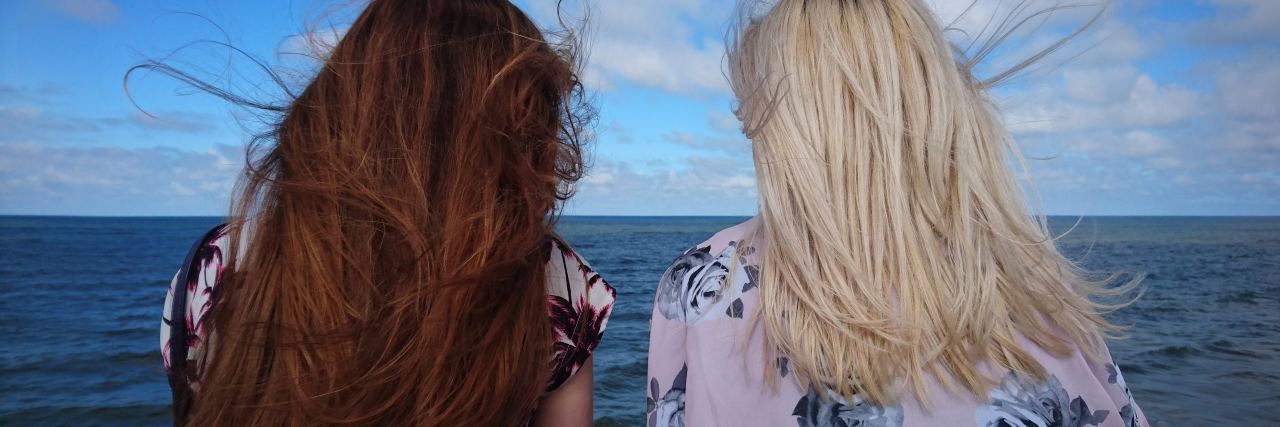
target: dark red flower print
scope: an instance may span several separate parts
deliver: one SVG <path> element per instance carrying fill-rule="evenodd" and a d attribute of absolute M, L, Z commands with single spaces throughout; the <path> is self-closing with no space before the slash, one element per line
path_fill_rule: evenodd
<path fill-rule="evenodd" d="M 584 273 L 586 286 L 575 298 L 575 303 L 571 304 L 569 300 L 556 295 L 549 295 L 548 306 L 554 335 L 552 376 L 547 390 L 553 390 L 559 387 L 581 368 L 597 347 L 603 336 L 604 328 L 612 309 L 617 292 L 598 275 L 588 269 Z"/>

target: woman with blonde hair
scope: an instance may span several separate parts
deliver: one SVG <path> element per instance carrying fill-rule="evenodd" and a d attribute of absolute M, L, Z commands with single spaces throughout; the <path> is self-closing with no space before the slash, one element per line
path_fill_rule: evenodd
<path fill-rule="evenodd" d="M 987 84 L 971 75 L 972 64 L 949 45 L 934 18 L 921 0 L 781 0 L 763 13 L 748 17 L 730 39 L 729 75 L 739 102 L 737 113 L 752 144 L 759 189 L 759 215 L 721 232 L 678 257 L 660 280 L 654 306 L 649 357 L 648 418 L 649 426 L 710 425 L 887 426 L 909 425 L 1050 426 L 1131 426 L 1147 424 L 1104 345 L 1105 334 L 1117 329 L 1100 315 L 1116 307 L 1098 299 L 1128 292 L 1132 284 L 1109 289 L 1110 280 L 1091 280 L 1058 251 L 1043 218 L 1032 216 L 1009 163 L 1015 148 L 987 98 Z"/>

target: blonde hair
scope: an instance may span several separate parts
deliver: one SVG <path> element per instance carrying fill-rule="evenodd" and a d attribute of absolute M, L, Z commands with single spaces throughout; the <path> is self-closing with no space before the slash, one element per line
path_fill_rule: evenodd
<path fill-rule="evenodd" d="M 1043 378 L 1046 370 L 1018 343 L 1021 335 L 1052 354 L 1065 355 L 1081 349 L 1096 359 L 1104 333 L 1116 329 L 1099 314 L 1119 306 L 1097 302 L 1095 297 L 1126 293 L 1136 282 L 1109 290 L 1111 279 L 1091 280 L 1056 249 L 1044 216 L 1032 216 L 1010 162 L 1021 158 L 987 97 L 986 84 L 973 77 L 970 64 L 944 39 L 942 30 L 921 0 L 782 0 L 764 15 L 747 18 L 729 38 L 729 75 L 739 102 L 737 113 L 752 141 L 761 208 L 750 238 L 764 244 L 755 256 L 760 268 L 760 299 L 756 319 L 763 325 L 767 360 L 785 354 L 800 384 L 822 386 L 849 399 L 855 394 L 875 402 L 894 402 L 899 392 L 910 391 L 927 404 L 927 378 L 934 377 L 952 391 L 962 389 L 984 395 L 993 383 L 983 365 Z"/>

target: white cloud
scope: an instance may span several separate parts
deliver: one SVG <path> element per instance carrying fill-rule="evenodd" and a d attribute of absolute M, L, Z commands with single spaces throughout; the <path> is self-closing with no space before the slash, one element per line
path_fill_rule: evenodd
<path fill-rule="evenodd" d="M 598 88 L 611 88 L 622 81 L 681 95 L 730 94 L 721 66 L 724 53 L 721 25 L 728 20 L 733 2 L 726 0 L 647 0 L 592 2 L 590 24 L 598 30 L 588 35 L 590 60 L 586 76 L 589 83 Z M 530 0 L 533 15 L 542 23 L 555 22 L 557 0 Z M 717 31 L 699 34 L 698 29 L 713 29 Z M 566 14 L 572 18 L 574 11 L 569 10 Z"/>
<path fill-rule="evenodd" d="M 630 162 L 600 159 L 588 177 L 579 183 L 577 194 L 570 204 L 570 214 L 685 215 L 740 215 L 755 212 L 756 197 L 755 178 L 749 163 L 745 164 L 738 159 L 710 156 L 691 156 L 674 165 L 664 162 L 650 162 L 641 168 Z"/>
<path fill-rule="evenodd" d="M 1130 157 L 1147 158 L 1157 155 L 1167 153 L 1172 147 L 1172 143 L 1166 138 L 1144 130 L 1138 130 L 1120 134 L 1104 134 L 1090 138 L 1084 138 L 1070 145 L 1071 149 L 1079 152 L 1094 153 L 1117 154 Z"/>
<path fill-rule="evenodd" d="M 1260 183 L 1268 180 L 1263 175 L 1257 174 L 1247 174 L 1240 176 L 1240 182 L 1248 184 Z"/>
<path fill-rule="evenodd" d="M 1062 87 L 1045 85 L 1012 94 L 1002 101 L 1010 131 L 1018 135 L 1108 129 L 1133 129 L 1176 125 L 1201 113 L 1201 100 L 1198 92 L 1172 84 L 1159 84 L 1146 74 L 1137 73 L 1128 79 L 1114 79 L 1114 75 L 1103 73 L 1093 76 L 1097 81 L 1078 75 L 1065 75 L 1069 82 Z M 1100 89 L 1110 87 L 1128 87 L 1118 99 L 1113 99 L 1101 92 L 1092 92 L 1087 88 L 1092 85 Z M 1074 99 L 1084 98 L 1085 102 L 1070 102 Z M 1074 82 L 1069 80 L 1084 78 L 1084 82 Z"/>
<path fill-rule="evenodd" d="M 1130 61 L 1145 57 L 1161 47 L 1161 38 L 1140 34 L 1132 27 L 1113 18 L 1101 22 L 1096 29 L 1087 30 L 1096 33 L 1091 37 L 1095 42 L 1091 44 L 1088 51 L 1079 56 L 1076 60 L 1088 63 L 1109 63 L 1113 61 Z M 1086 38 L 1086 42 L 1091 39 Z"/>
<path fill-rule="evenodd" d="M 1272 55 L 1254 55 L 1242 61 L 1235 61 L 1223 65 L 1216 73 L 1217 94 L 1224 112 L 1236 117 L 1272 121 L 1280 117 L 1280 62 L 1274 54 L 1279 53 L 1271 51 Z"/>
<path fill-rule="evenodd" d="M 55 132 L 85 132 L 101 130 L 96 120 L 78 117 L 69 117 L 48 111 L 44 108 L 30 105 L 0 105 L 0 140 L 9 140 L 13 138 L 29 134 L 45 134 Z"/>
<path fill-rule="evenodd" d="M 1271 44 L 1280 43 L 1280 2 L 1273 0 L 1207 0 L 1217 8 L 1217 18 L 1197 23 L 1191 33 L 1199 39 L 1210 43 L 1225 44 Z"/>
<path fill-rule="evenodd" d="M 157 112 L 150 114 L 135 111 L 123 116 L 105 117 L 84 117 L 32 105 L 0 105 L 0 142 L 56 142 L 67 139 L 67 135 L 76 135 L 80 138 L 97 134 L 109 127 L 124 126 L 147 130 L 188 133 L 204 133 L 216 128 L 211 115 L 189 111 L 175 111 Z"/>
<path fill-rule="evenodd" d="M 722 67 L 724 55 L 723 36 L 734 2 L 730 0 L 651 0 L 642 2 L 626 1 L 595 2 L 591 6 L 590 23 L 599 30 L 589 35 L 591 61 L 585 75 L 595 88 L 610 89 L 623 81 L 682 95 L 731 95 Z M 963 44 L 970 37 L 988 37 L 991 31 L 982 32 L 990 24 L 996 24 L 1014 11 L 1012 6 L 1020 2 L 956 0 L 927 0 L 942 25 L 955 22 L 952 40 Z M 1095 5 L 1062 9 L 1029 22 L 1010 43 L 1013 52 L 1001 56 L 990 68 L 1000 70 L 1060 38 L 1052 34 L 1035 34 L 1037 30 L 1052 28 L 1056 32 L 1081 25 L 1100 10 Z M 1091 32 L 1088 40 L 1079 40 L 1072 45 L 1079 50 L 1098 44 L 1076 60 L 1082 61 L 1107 61 L 1144 55 L 1151 47 L 1130 28 L 1107 21 Z M 530 0 L 532 14 L 545 23 L 555 22 L 557 0 Z M 1058 0 L 1029 0 L 1026 7 L 1012 19 L 1018 19 L 1060 5 Z M 577 10 L 570 8 L 566 15 L 572 17 Z M 1074 51 L 1061 57 L 1073 56 L 1082 52 Z M 1095 43 L 1106 38 L 1106 43 Z"/>
<path fill-rule="evenodd" d="M 121 18 L 120 9 L 110 0 L 47 0 L 46 4 L 59 13 L 90 24 L 105 24 L 118 22 Z"/>
<path fill-rule="evenodd" d="M 1073 67 L 1062 70 L 1062 81 L 1064 93 L 1072 99 L 1093 104 L 1104 104 L 1122 102 L 1126 100 L 1138 79 L 1139 73 L 1137 69 L 1130 64 L 1093 67 Z"/>
<path fill-rule="evenodd" d="M 1248 180 L 1231 180 L 1240 183 L 1257 183 L 1257 176 L 1275 176 L 1280 169 L 1280 119 L 1280 60 L 1276 50 L 1259 50 L 1248 53 L 1242 57 L 1206 68 L 1203 72 L 1216 76 L 1211 88 L 1216 102 L 1205 105 L 1214 113 L 1210 122 L 1202 126 L 1207 136 L 1200 138 L 1193 155 L 1200 156 L 1199 160 L 1213 168 L 1201 173 L 1211 173 L 1218 177 L 1239 175 L 1256 177 Z"/>
<path fill-rule="evenodd" d="M 744 137 L 710 136 L 696 135 L 686 132 L 677 131 L 671 132 L 663 136 L 663 140 L 667 142 L 702 150 L 714 150 L 726 152 L 733 154 L 746 155 L 750 155 L 750 142 Z"/>
<path fill-rule="evenodd" d="M 718 109 L 712 109 L 707 112 L 709 122 L 713 129 L 724 133 L 735 134 L 740 134 L 742 125 L 738 118 L 728 112 Z"/>
<path fill-rule="evenodd" d="M 64 87 L 48 83 L 41 84 L 37 86 L 25 85 L 13 85 L 0 83 L 0 102 L 13 102 L 32 103 L 47 99 L 56 96 L 64 95 L 68 92 Z"/>
<path fill-rule="evenodd" d="M 724 50 L 720 33 L 698 39 L 696 28 L 728 17 L 723 13 L 732 3 L 728 0 L 649 0 L 593 2 L 590 8 L 589 24 L 597 30 L 587 35 L 589 62 L 583 77 L 593 89 L 608 90 L 623 82 L 659 89 L 678 95 L 729 94 L 729 88 L 721 69 Z M 301 56 L 307 58 L 324 58 L 345 32 L 347 28 L 326 28 L 287 37 L 277 47 L 277 56 Z M 531 0 L 529 13 L 552 30 L 557 20 L 557 0 Z M 572 19 L 582 11 L 570 3 L 566 8 L 566 18 Z"/>
<path fill-rule="evenodd" d="M 1033 178 L 1054 213 L 1180 212 L 1184 213 L 1273 212 L 1278 206 L 1274 201 L 1224 207 L 1221 195 L 1250 200 L 1280 200 L 1280 187 L 1272 184 L 1280 163 L 1280 94 L 1280 55 L 1249 49 L 1217 64 L 1203 65 L 1186 74 L 1160 69 L 1159 78 L 1147 71 L 1150 61 L 1168 61 L 1171 56 L 1196 58 L 1196 53 L 1164 51 L 1178 47 L 1180 33 L 1158 37 L 1137 31 L 1119 13 L 1110 13 L 1076 43 L 1091 48 L 1065 62 L 1050 59 L 1012 86 L 996 90 L 997 101 L 1009 127 L 1030 158 L 1050 158 L 1045 162 L 1031 161 Z M 1057 38 L 1054 33 L 1045 33 L 999 54 L 1017 59 Z"/>
<path fill-rule="evenodd" d="M 1023 36 L 1046 27 L 1077 24 L 1086 20 L 1099 11 L 1097 4 L 1085 3 L 1065 3 L 1059 0 L 1037 0 L 1015 1 L 983 0 L 925 0 L 926 4 L 933 12 L 939 23 L 948 29 L 948 36 L 952 41 L 966 45 L 975 39 L 984 40 L 990 36 L 1001 23 L 1009 20 L 1010 26 L 1041 11 L 1052 11 L 1045 14 L 1036 16 L 1013 35 Z"/>
<path fill-rule="evenodd" d="M 606 79 L 616 78 L 678 94 L 695 94 L 701 92 L 728 93 L 729 89 L 721 69 L 721 60 L 724 54 L 722 45 L 717 40 L 707 39 L 698 44 L 678 43 L 658 45 L 639 40 L 603 38 L 593 45 L 592 65 L 599 68 Z M 612 80 L 606 80 L 605 84 L 612 84 Z"/>
<path fill-rule="evenodd" d="M 1098 167 L 1112 167 L 1139 172 L 1184 170 L 1187 165 L 1176 142 L 1167 136 L 1144 130 L 1124 132 L 1103 131 L 1093 132 L 1081 132 L 1049 136 L 1023 141 L 1024 149 L 1028 151 L 1027 158 L 1044 159 L 1051 163 L 1085 166 L 1079 170 L 1089 172 L 1077 178 L 1076 185 L 1102 185 L 1102 182 L 1087 182 L 1097 174 Z M 1050 178 L 1060 181 L 1067 181 L 1065 176 L 1057 175 Z M 1064 168 L 1049 168 L 1062 174 Z"/>
<path fill-rule="evenodd" d="M 289 56 L 300 56 L 310 59 L 326 59 L 331 51 L 343 37 L 349 28 L 345 27 L 340 28 L 330 27 L 288 36 L 277 46 L 276 53 L 278 57 Z"/>
<path fill-rule="evenodd" d="M 617 121 L 612 121 L 601 129 L 598 137 L 608 137 L 610 141 L 620 144 L 631 144 L 636 141 L 629 130 Z"/>
<path fill-rule="evenodd" d="M 186 111 L 152 112 L 145 113 L 136 111 L 127 115 L 126 119 L 111 118 L 101 119 L 104 123 L 116 125 L 130 125 L 145 129 L 190 133 L 201 133 L 215 129 L 210 115 L 197 112 Z"/>
<path fill-rule="evenodd" d="M 244 152 L 237 147 L 223 146 L 211 150 L 195 151 L 160 148 L 105 148 L 53 147 L 30 144 L 0 144 L 0 212 L 8 214 L 37 214 L 186 215 L 196 214 L 205 215 L 226 213 L 232 184 L 240 170 Z"/>

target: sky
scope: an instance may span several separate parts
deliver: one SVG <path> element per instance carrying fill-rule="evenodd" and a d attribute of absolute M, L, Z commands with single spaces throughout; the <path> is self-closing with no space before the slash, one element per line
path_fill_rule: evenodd
<path fill-rule="evenodd" d="M 148 58 L 160 58 L 256 100 L 282 100 L 253 62 L 222 47 L 227 43 L 303 83 L 314 64 L 295 54 L 307 48 L 300 34 L 340 35 L 343 15 L 328 14 L 335 2 L 228 0 L 15 0 L 0 3 L 0 214 L 77 215 L 223 215 L 244 158 L 244 145 L 259 126 L 258 116 L 156 74 L 136 73 L 125 88 L 125 71 Z M 1061 52 L 993 91 L 993 98 L 1022 153 L 1040 210 L 1051 215 L 1280 215 L 1280 0 L 1114 0 L 1091 28 Z M 588 61 L 584 75 L 600 111 L 589 176 L 582 181 L 567 213 L 579 215 L 753 215 L 757 207 L 749 141 L 741 135 L 723 70 L 725 30 L 734 13 L 732 0 L 595 0 L 591 2 Z M 1027 27 L 977 70 L 987 77 L 1078 27 L 1100 10 L 1095 6 L 1067 9 Z M 949 39 L 963 45 L 987 23 L 1007 15 L 1012 0 L 925 0 L 943 24 L 950 24 Z M 554 24 L 555 0 L 517 0 L 539 23 Z M 1063 1 L 1030 0 L 1031 9 L 1042 9 Z M 569 17 L 581 16 L 579 8 L 569 7 Z"/>

